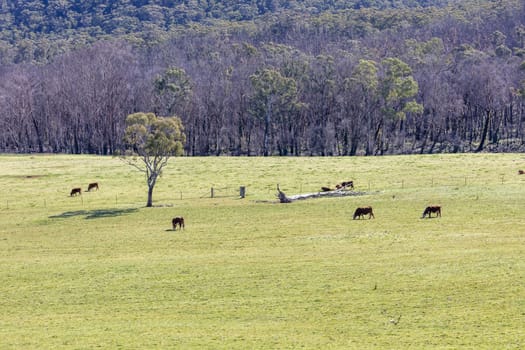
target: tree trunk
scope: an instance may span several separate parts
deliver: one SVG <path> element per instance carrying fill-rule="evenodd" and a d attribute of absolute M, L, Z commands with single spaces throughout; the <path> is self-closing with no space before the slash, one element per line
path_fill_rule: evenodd
<path fill-rule="evenodd" d="M 148 185 L 148 197 L 146 207 L 152 207 L 152 201 L 153 191 L 154 185 Z"/>
<path fill-rule="evenodd" d="M 486 117 L 484 121 L 484 124 L 481 137 L 480 143 L 475 152 L 481 152 L 484 148 L 485 143 L 491 118 L 491 112 L 489 111 L 487 111 Z"/>
<path fill-rule="evenodd" d="M 269 156 L 270 151 L 269 150 L 270 133 L 272 113 L 272 103 L 271 98 L 268 103 L 267 110 L 265 116 L 265 127 L 264 131 L 263 148 L 263 155 L 265 156 Z"/>
<path fill-rule="evenodd" d="M 156 173 L 153 173 L 148 176 L 148 182 L 147 180 L 148 186 L 148 198 L 147 202 L 146 207 L 152 207 L 152 200 L 154 187 L 156 183 L 157 175 Z"/>

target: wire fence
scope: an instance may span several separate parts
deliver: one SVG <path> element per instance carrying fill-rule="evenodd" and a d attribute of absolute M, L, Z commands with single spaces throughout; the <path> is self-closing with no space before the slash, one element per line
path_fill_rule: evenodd
<path fill-rule="evenodd" d="M 61 208 L 68 207 L 93 208 L 101 205 L 118 207 L 133 206 L 137 207 L 144 206 L 146 201 L 145 195 L 139 198 L 130 195 L 124 192 L 120 193 L 105 193 L 101 190 L 100 195 L 86 194 L 71 196 L 65 192 L 59 198 L 50 194 L 41 194 L 27 198 L 21 199 L 19 195 L 2 194 L 0 201 L 0 210 L 42 208 Z M 459 188 L 486 188 L 490 186 L 505 185 L 525 185 L 525 175 L 511 176 L 507 174 L 503 174 L 498 177 L 482 178 L 470 176 L 435 177 L 411 179 L 403 179 L 395 178 L 355 182 L 355 191 L 361 192 L 394 191 L 409 189 L 448 187 Z M 267 199 L 273 200 L 277 198 L 277 184 L 256 184 L 250 188 L 246 186 L 211 186 L 207 188 L 202 188 L 187 190 L 172 190 L 167 194 L 156 190 L 154 194 L 154 205 L 165 206 L 171 205 L 161 203 L 173 203 L 184 200 L 225 199 L 231 198 L 242 199 L 246 198 Z M 320 192 L 323 184 L 301 183 L 280 183 L 280 189 L 288 195 Z"/>
<path fill-rule="evenodd" d="M 101 190 L 95 194 L 86 192 L 78 194 L 71 195 L 65 192 L 61 193 L 59 197 L 49 194 L 40 194 L 31 198 L 19 199 L 20 195 L 15 196 L 3 195 L 3 200 L 0 199 L 0 210 L 19 209 L 69 207 L 88 207 L 100 204 L 116 206 L 144 206 L 146 199 L 145 197 L 137 201 L 125 193 L 110 194 L 106 194 Z M 155 206 L 156 199 L 159 198 L 159 203 L 170 202 L 180 200 L 216 199 L 225 198 L 233 198 L 244 199 L 247 193 L 246 186 L 241 186 L 237 187 L 211 187 L 207 190 L 171 191 L 169 197 L 162 193 L 155 191 L 153 197 Z M 159 206 L 168 206 L 165 204 L 159 204 Z"/>

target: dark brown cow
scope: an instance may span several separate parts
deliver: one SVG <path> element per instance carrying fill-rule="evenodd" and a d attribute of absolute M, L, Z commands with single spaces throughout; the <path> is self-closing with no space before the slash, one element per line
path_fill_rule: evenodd
<path fill-rule="evenodd" d="M 90 183 L 88 186 L 87 192 L 88 191 L 89 193 L 92 189 L 96 189 L 97 191 L 99 190 L 99 186 L 97 182 L 93 183 Z"/>
<path fill-rule="evenodd" d="M 341 183 L 341 186 L 344 188 L 348 187 L 352 189 L 354 189 L 354 185 L 353 181 L 345 181 Z"/>
<path fill-rule="evenodd" d="M 523 170 L 519 170 L 518 173 L 520 175 L 524 175 L 525 173 L 525 171 Z"/>
<path fill-rule="evenodd" d="M 353 181 L 344 181 L 336 185 L 336 188 L 339 189 L 343 189 L 348 187 L 349 188 L 354 189 L 354 186 Z"/>
<path fill-rule="evenodd" d="M 185 225 L 184 222 L 184 218 L 182 217 L 176 217 L 172 219 L 172 222 L 173 230 L 177 230 L 176 229 L 178 225 L 180 229 L 184 229 Z"/>
<path fill-rule="evenodd" d="M 432 213 L 436 213 L 436 217 L 441 217 L 441 206 L 427 206 L 424 211 L 422 217 L 423 218 L 428 215 L 428 219 L 432 217 Z"/>
<path fill-rule="evenodd" d="M 368 206 L 366 207 L 358 207 L 355 211 L 353 217 L 354 221 L 357 218 L 362 219 L 360 218 L 364 218 L 365 215 L 369 215 L 369 219 L 374 218 L 375 218 L 372 207 Z"/>
<path fill-rule="evenodd" d="M 70 197 L 71 196 L 81 195 L 81 188 L 73 188 L 70 193 Z"/>

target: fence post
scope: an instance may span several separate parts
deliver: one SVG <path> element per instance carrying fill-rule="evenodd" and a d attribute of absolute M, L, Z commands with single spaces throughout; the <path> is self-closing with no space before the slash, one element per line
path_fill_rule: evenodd
<path fill-rule="evenodd" d="M 245 190 L 246 190 L 245 186 L 241 186 L 239 189 L 240 194 L 240 198 L 245 198 Z"/>

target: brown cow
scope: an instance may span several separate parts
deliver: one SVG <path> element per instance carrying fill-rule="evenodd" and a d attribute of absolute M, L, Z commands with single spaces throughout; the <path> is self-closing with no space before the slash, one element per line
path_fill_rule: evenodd
<path fill-rule="evenodd" d="M 182 217 L 176 217 L 172 219 L 172 222 L 173 230 L 177 230 L 176 229 L 178 225 L 180 229 L 184 229 L 185 225 L 184 222 L 184 218 Z"/>
<path fill-rule="evenodd" d="M 92 189 L 96 189 L 97 191 L 99 190 L 99 186 L 97 182 L 93 183 L 90 183 L 88 186 L 87 192 L 88 191 L 89 193 Z"/>
<path fill-rule="evenodd" d="M 427 214 L 429 219 L 430 218 L 432 217 L 431 215 L 432 213 L 436 213 L 436 217 L 441 217 L 441 206 L 427 206 L 424 211 L 422 217 L 424 219 Z"/>
<path fill-rule="evenodd" d="M 325 186 L 321 187 L 321 191 L 323 192 L 327 192 L 332 191 L 332 189 L 328 187 L 323 187 Z"/>
<path fill-rule="evenodd" d="M 336 185 L 336 188 L 339 189 L 344 189 L 348 187 L 349 188 L 354 189 L 354 186 L 353 181 L 344 181 Z"/>
<path fill-rule="evenodd" d="M 524 175 L 525 173 L 525 171 L 523 170 L 519 170 L 518 173 L 520 175 Z"/>
<path fill-rule="evenodd" d="M 375 218 L 371 205 L 366 207 L 358 207 L 355 211 L 353 217 L 354 221 L 357 218 L 362 219 L 360 218 L 364 218 L 364 216 L 368 214 L 369 215 L 369 219 L 374 218 Z"/>
<path fill-rule="evenodd" d="M 341 184 L 342 187 L 344 188 L 348 187 L 352 189 L 354 189 L 354 185 L 353 181 L 343 181 Z"/>
<path fill-rule="evenodd" d="M 73 188 L 70 193 L 70 197 L 71 196 L 81 195 L 81 188 Z"/>

